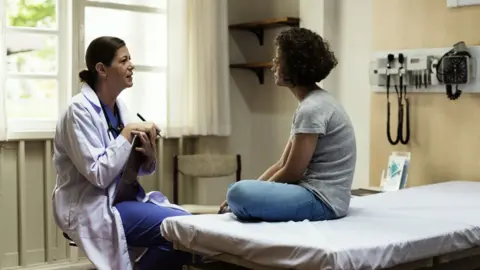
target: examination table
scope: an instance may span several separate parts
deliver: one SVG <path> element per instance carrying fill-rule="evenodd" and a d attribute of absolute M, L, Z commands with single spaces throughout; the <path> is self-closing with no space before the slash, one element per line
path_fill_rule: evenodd
<path fill-rule="evenodd" d="M 376 269 L 480 269 L 480 183 L 467 181 L 452 181 L 353 198 L 348 215 L 338 220 L 318 222 L 242 222 L 237 220 L 233 214 L 211 215 L 200 215 L 173 217 L 164 220 L 161 227 L 162 234 L 179 249 L 206 256 L 210 259 L 224 263 L 219 269 L 236 269 L 240 266 L 251 269 L 314 269 L 318 270 L 331 269 L 339 270 Z M 209 264 L 204 264 L 207 270 Z"/>

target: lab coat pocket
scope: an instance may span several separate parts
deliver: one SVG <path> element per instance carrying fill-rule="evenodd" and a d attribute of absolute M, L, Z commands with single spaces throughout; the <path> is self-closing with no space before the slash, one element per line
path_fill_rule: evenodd
<path fill-rule="evenodd" d="M 79 217 L 79 233 L 80 237 L 85 238 L 100 238 L 111 239 L 112 219 L 109 214 L 107 201 L 107 196 L 97 196 L 94 200 L 84 204 L 84 208 L 80 210 Z"/>
<path fill-rule="evenodd" d="M 74 230 L 76 229 L 78 222 L 78 214 L 75 208 L 70 208 L 68 214 L 67 213 L 67 218 L 66 222 L 67 224 L 67 228 L 69 231 Z"/>

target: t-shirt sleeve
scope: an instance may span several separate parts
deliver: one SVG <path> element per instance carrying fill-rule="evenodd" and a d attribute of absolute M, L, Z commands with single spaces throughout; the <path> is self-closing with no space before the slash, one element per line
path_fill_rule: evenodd
<path fill-rule="evenodd" d="M 332 114 L 318 106 L 303 106 L 298 109 L 295 115 L 292 127 L 292 135 L 300 133 L 312 133 L 325 135 L 328 121 Z"/>

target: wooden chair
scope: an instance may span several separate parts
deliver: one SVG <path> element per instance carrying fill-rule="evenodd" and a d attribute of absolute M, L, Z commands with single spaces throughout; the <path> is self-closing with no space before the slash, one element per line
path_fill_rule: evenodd
<path fill-rule="evenodd" d="M 208 205 L 186 204 L 180 205 L 178 199 L 179 188 L 178 181 L 178 177 L 180 173 L 185 176 L 189 176 L 197 178 L 212 178 L 230 176 L 234 174 L 236 175 L 235 181 L 238 182 L 241 178 L 241 155 L 200 154 L 195 155 L 178 155 L 174 156 L 173 165 L 173 203 L 179 205 L 188 211 L 193 214 L 216 214 L 221 206 L 219 205 Z"/>

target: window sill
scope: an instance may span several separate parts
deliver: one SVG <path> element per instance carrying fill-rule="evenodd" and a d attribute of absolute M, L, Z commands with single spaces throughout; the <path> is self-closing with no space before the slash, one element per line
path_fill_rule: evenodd
<path fill-rule="evenodd" d="M 23 119 L 8 119 L 8 125 L 7 132 L 6 141 L 33 140 L 48 140 L 54 138 L 55 131 L 56 121 L 52 120 L 45 120 Z"/>
<path fill-rule="evenodd" d="M 5 141 L 11 141 L 30 140 L 50 140 L 54 138 L 54 135 L 55 131 L 51 130 L 53 131 L 9 131 L 7 135 L 7 140 Z"/>

